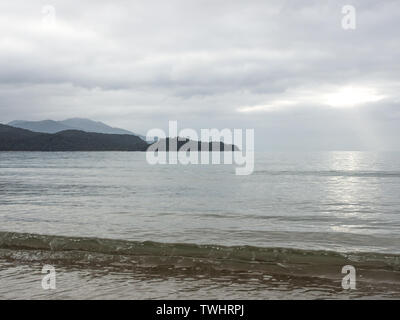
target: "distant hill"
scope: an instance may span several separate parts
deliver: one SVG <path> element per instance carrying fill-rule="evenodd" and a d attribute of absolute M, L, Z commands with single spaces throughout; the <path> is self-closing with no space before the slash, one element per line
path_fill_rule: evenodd
<path fill-rule="evenodd" d="M 79 118 L 72 118 L 66 120 L 60 121 L 60 124 L 68 126 L 71 128 L 88 132 L 92 132 L 110 134 L 122 134 L 137 135 L 134 133 L 124 129 L 116 128 L 109 126 L 101 122 L 95 121 L 89 119 Z"/>
<path fill-rule="evenodd" d="M 55 133 L 67 130 L 78 130 L 88 132 L 100 133 L 109 134 L 124 134 L 140 136 L 136 134 L 127 130 L 112 127 L 100 122 L 82 118 L 72 118 L 61 121 L 48 120 L 38 121 L 32 121 L 16 120 L 7 124 L 11 126 L 36 132 L 47 133 Z M 141 136 L 139 137 L 145 140 L 145 137 Z"/>
<path fill-rule="evenodd" d="M 151 144 L 147 143 L 137 136 L 125 134 L 109 134 L 89 132 L 74 130 L 67 130 L 55 133 L 42 133 L 0 124 L 0 151 L 146 151 Z M 236 146 L 225 144 L 222 142 L 205 142 L 193 141 L 186 139 L 182 139 L 177 142 L 178 150 L 184 145 L 192 150 L 197 145 L 198 151 L 207 150 L 211 151 L 216 149 L 215 147 L 219 145 L 221 151 L 238 150 Z M 154 144 L 158 144 L 158 151 L 169 151 L 170 138 L 164 140 L 159 140 Z M 162 148 L 163 145 L 167 148 Z"/>
<path fill-rule="evenodd" d="M 28 121 L 16 120 L 9 123 L 8 124 L 9 126 L 13 126 L 13 127 L 25 129 L 36 132 L 49 133 L 56 133 L 61 131 L 68 130 L 72 129 L 72 128 L 57 121 L 50 120 L 36 121 Z"/>
<path fill-rule="evenodd" d="M 239 148 L 237 146 L 230 144 L 225 144 L 222 142 L 206 142 L 196 141 L 190 140 L 186 138 L 167 138 L 165 139 L 161 139 L 157 141 L 153 144 L 157 149 L 159 151 L 170 151 L 170 147 L 171 139 L 174 143 L 178 151 L 194 150 L 199 151 L 239 151 Z M 180 149 L 184 146 L 184 149 Z"/>
<path fill-rule="evenodd" d="M 0 151 L 146 151 L 149 145 L 140 138 L 134 135 L 105 134 L 72 130 L 61 131 L 54 134 L 34 132 L 28 130 L 0 124 Z"/>

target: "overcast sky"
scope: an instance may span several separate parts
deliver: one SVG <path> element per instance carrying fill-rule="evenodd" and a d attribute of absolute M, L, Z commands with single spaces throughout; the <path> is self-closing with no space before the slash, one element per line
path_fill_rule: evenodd
<path fill-rule="evenodd" d="M 400 149 L 400 39 L 400 0 L 330 0 L 228 1 L 214 0 L 78 1 L 13 1 L 0 1 L 0 123 L 18 119 L 23 120 L 62 119 L 73 117 L 86 117 L 143 134 L 152 128 L 167 128 L 169 120 L 178 120 L 179 128 L 255 128 L 256 150 L 282 149 L 333 150 Z M 342 29 L 342 6 L 351 4 L 356 10 L 356 29 Z"/>

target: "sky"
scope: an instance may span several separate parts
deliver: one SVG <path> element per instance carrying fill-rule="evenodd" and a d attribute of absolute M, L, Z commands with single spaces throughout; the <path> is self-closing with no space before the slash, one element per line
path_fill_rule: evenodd
<path fill-rule="evenodd" d="M 143 134 L 154 128 L 168 129 L 168 120 L 177 120 L 179 128 L 255 129 L 256 151 L 283 150 L 400 150 L 400 39 L 400 0 L 282 0 L 278 1 L 262 0 L 208 0 L 84 1 L 74 2 L 65 0 L 31 1 L 0 1 L 0 124 L 15 120 L 61 120 L 73 117 L 85 117 Z M 346 4 L 355 8 L 355 28 L 343 28 L 342 21 L 346 14 L 341 11 Z"/>

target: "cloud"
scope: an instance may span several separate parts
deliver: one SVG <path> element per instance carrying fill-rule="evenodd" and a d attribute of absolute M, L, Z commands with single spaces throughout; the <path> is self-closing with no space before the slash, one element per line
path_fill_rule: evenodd
<path fill-rule="evenodd" d="M 144 133 L 155 126 L 165 127 L 169 120 L 179 119 L 185 127 L 227 127 L 256 128 L 259 135 L 258 145 L 261 150 L 275 147 L 292 148 L 298 146 L 323 149 L 397 147 L 394 138 L 400 134 L 391 124 L 398 118 L 400 44 L 397 33 L 400 27 L 400 3 L 396 1 L 357 0 L 352 3 L 357 11 L 357 29 L 344 31 L 341 26 L 341 4 L 336 1 L 193 1 L 100 1 L 75 4 L 64 0 L 52 1 L 54 22 L 43 11 L 43 2 L 34 0 L 27 2 L 17 1 L 0 3 L 0 120 L 5 122 L 17 119 L 61 119 L 74 116 L 85 116 Z M 352 110 L 341 110 L 332 106 L 357 106 Z M 267 134 L 273 134 L 277 141 L 268 144 Z M 353 121 L 355 109 L 363 123 Z M 366 126 L 378 132 L 371 137 Z M 369 117 L 371 113 L 380 115 L 378 119 Z"/>

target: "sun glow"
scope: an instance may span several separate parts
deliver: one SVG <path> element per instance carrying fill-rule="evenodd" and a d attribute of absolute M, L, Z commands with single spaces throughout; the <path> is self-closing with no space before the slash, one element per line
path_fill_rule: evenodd
<path fill-rule="evenodd" d="M 259 104 L 251 106 L 247 105 L 238 108 L 237 111 L 242 113 L 263 112 L 268 112 L 278 110 L 289 107 L 294 107 L 298 105 L 302 106 L 313 105 L 321 105 L 339 108 L 347 108 L 356 107 L 365 104 L 380 101 L 388 96 L 383 95 L 373 88 L 354 86 L 347 86 L 338 88 L 326 87 L 310 89 L 295 90 L 287 93 L 280 99 L 275 98 L 265 102 L 265 104 Z"/>
<path fill-rule="evenodd" d="M 351 107 L 363 104 L 364 103 L 375 102 L 380 100 L 384 98 L 384 96 L 377 94 L 374 89 L 357 87 L 345 87 L 334 93 L 327 94 L 323 96 L 323 103 L 335 107 Z"/>

